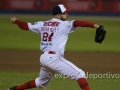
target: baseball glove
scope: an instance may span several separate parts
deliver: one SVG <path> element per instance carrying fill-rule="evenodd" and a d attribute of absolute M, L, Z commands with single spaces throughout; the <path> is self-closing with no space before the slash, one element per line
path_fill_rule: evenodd
<path fill-rule="evenodd" d="M 102 42 L 104 39 L 106 35 L 106 31 L 105 31 L 103 26 L 101 25 L 100 24 L 99 28 L 96 29 L 95 40 L 96 43 L 102 43 Z"/>

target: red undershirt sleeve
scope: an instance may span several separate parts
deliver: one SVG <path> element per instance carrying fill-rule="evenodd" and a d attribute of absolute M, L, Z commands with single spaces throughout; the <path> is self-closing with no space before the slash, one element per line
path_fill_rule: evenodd
<path fill-rule="evenodd" d="M 75 20 L 73 23 L 74 28 L 75 27 L 80 27 L 78 26 L 85 27 L 89 27 L 94 28 L 94 24 L 96 24 L 91 22 L 79 20 Z"/>
<path fill-rule="evenodd" d="M 17 19 L 14 23 L 18 25 L 20 29 L 21 28 L 23 30 L 29 30 L 27 22 L 23 22 L 18 20 Z"/>

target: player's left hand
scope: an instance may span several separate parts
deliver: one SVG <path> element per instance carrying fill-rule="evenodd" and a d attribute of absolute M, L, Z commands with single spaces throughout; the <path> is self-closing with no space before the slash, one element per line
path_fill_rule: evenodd
<path fill-rule="evenodd" d="M 18 19 L 16 17 L 12 17 L 11 20 L 13 23 Z"/>
<path fill-rule="evenodd" d="M 99 43 L 103 43 L 102 42 L 104 39 L 106 35 L 106 30 L 103 29 L 105 28 L 101 25 L 100 24 L 99 28 L 96 29 L 95 40 L 95 42 Z"/>

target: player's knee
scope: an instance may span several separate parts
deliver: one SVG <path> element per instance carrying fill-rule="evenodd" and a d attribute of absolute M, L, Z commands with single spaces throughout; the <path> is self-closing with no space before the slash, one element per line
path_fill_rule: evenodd
<path fill-rule="evenodd" d="M 86 78 L 85 73 L 82 69 L 81 72 L 79 72 L 77 77 L 76 78 L 77 81 L 79 78 Z"/>
<path fill-rule="evenodd" d="M 35 82 L 37 87 L 42 88 L 44 88 L 48 85 L 43 82 L 40 82 L 42 81 L 38 78 L 40 77 L 36 78 Z"/>
<path fill-rule="evenodd" d="M 41 87 L 41 84 L 38 77 L 37 79 L 36 77 L 35 82 L 37 87 Z"/>

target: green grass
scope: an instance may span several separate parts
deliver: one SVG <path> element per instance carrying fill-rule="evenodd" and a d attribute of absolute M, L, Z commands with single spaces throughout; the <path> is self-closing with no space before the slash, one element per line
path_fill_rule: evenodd
<path fill-rule="evenodd" d="M 15 72 L 17 73 L 13 72 L 0 72 L 0 90 L 7 90 L 9 87 L 17 85 L 20 85 L 32 79 L 36 79 L 34 78 L 38 77 L 38 73 L 27 73 Z M 98 78 L 94 80 L 92 78 L 90 79 L 89 77 L 88 81 L 91 88 L 91 90 L 119 90 L 120 88 L 120 84 L 119 86 L 120 80 L 120 78 L 102 78 L 104 79 Z M 47 90 L 81 90 L 78 85 L 76 81 L 74 80 L 69 79 L 57 78 L 54 77 L 50 83 L 48 85 L 46 89 Z M 44 90 L 42 89 L 36 88 L 34 89 L 30 89 L 33 90 Z"/>
<path fill-rule="evenodd" d="M 120 52 L 120 40 L 119 42 L 120 37 L 119 32 L 120 34 L 120 27 L 119 22 L 120 24 L 120 18 L 118 17 L 92 17 L 74 16 L 70 16 L 69 20 L 70 19 L 75 19 L 86 20 L 91 22 L 95 22 L 95 23 L 104 25 L 107 32 L 106 38 L 105 39 L 102 44 L 95 43 L 94 41 L 95 33 L 95 29 L 91 28 L 78 28 L 75 32 L 70 34 L 69 37 L 66 48 L 67 51 L 76 51 L 99 52 Z M 0 26 L 1 24 L 0 31 L 0 49 L 7 49 L 30 50 L 39 50 L 40 36 L 41 35 L 28 31 L 24 31 L 18 28 L 17 25 L 15 25 L 10 22 L 10 18 L 14 16 L 19 17 L 17 18 L 23 21 L 30 22 L 38 21 L 43 20 L 41 21 L 47 20 L 52 18 L 52 16 L 30 15 L 0 15 Z"/>

